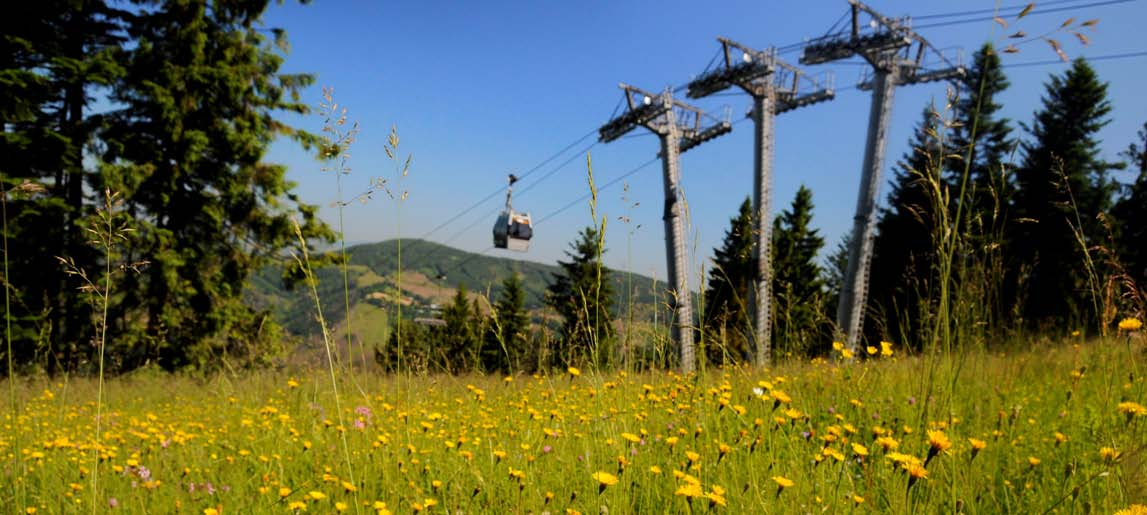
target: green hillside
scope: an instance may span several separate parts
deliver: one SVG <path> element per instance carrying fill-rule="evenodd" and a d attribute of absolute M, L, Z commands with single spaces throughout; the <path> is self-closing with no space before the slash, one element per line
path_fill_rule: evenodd
<path fill-rule="evenodd" d="M 526 308 L 538 314 L 544 309 L 544 294 L 559 266 L 472 253 L 424 240 L 404 238 L 401 242 L 403 317 L 435 316 L 434 308 L 448 302 L 460 286 L 493 301 L 500 292 L 501 282 L 514 272 L 521 273 L 526 294 Z M 361 304 L 376 308 L 381 318 L 395 307 L 394 293 L 399 282 L 398 269 L 399 239 L 384 242 L 355 245 L 347 249 L 350 259 L 348 269 L 352 310 Z M 293 290 L 283 289 L 280 266 L 269 266 L 248 281 L 247 297 L 257 307 L 270 309 L 280 324 L 296 336 L 318 334 L 313 298 L 301 285 Z M 617 298 L 615 304 L 620 311 L 628 308 L 627 282 L 632 281 L 634 311 L 639 318 L 651 318 L 654 306 L 664 303 L 664 299 L 658 300 L 654 293 L 666 289 L 665 283 L 642 275 L 614 272 L 612 277 Z M 326 319 L 338 333 L 338 322 L 344 319 L 345 306 L 341 270 L 332 266 L 316 270 L 319 295 Z"/>

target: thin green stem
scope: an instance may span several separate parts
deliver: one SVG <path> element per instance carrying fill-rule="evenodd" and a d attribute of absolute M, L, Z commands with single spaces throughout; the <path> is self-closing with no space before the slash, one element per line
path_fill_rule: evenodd
<path fill-rule="evenodd" d="M 307 243 L 297 222 L 293 221 L 296 235 L 299 240 L 303 258 L 299 261 L 304 269 L 304 275 L 315 303 L 317 316 L 323 337 L 324 344 L 335 403 L 338 426 L 348 477 L 351 484 L 357 486 L 354 470 L 351 460 L 348 441 L 346 434 L 337 379 L 335 369 L 333 346 L 323 313 L 315 279 L 309 258 Z M 362 512 L 356 488 L 352 493 L 355 499 L 356 510 Z"/>

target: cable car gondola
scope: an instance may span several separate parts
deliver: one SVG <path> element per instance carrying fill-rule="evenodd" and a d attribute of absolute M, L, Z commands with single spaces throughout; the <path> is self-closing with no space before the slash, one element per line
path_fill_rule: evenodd
<path fill-rule="evenodd" d="M 507 190 L 506 207 L 498 217 L 493 228 L 494 247 L 522 252 L 527 251 L 533 234 L 532 222 L 529 213 L 520 213 L 513 210 L 511 200 L 513 184 L 519 179 L 511 173 L 508 179 L 509 185 Z"/>

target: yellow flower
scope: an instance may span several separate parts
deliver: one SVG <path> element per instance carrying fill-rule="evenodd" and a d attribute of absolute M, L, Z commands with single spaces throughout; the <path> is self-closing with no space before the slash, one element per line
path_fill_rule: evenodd
<path fill-rule="evenodd" d="M 871 346 L 866 346 L 866 351 L 868 355 L 875 355 L 878 351 L 877 347 Z"/>
<path fill-rule="evenodd" d="M 928 455 L 929 459 L 939 454 L 939 453 L 947 451 L 952 445 L 948 437 L 941 431 L 927 431 L 930 448 Z"/>
<path fill-rule="evenodd" d="M 1031 467 L 1033 467 L 1038 466 L 1041 462 L 1042 461 L 1038 458 L 1033 456 L 1029 456 L 1027 460 Z"/>
<path fill-rule="evenodd" d="M 913 480 L 927 478 L 928 476 L 928 472 L 923 465 L 916 463 L 906 463 L 902 466 Z"/>
<path fill-rule="evenodd" d="M 292 511 L 307 511 L 307 506 L 305 502 L 301 501 L 293 501 L 288 504 L 288 509 Z"/>
<path fill-rule="evenodd" d="M 1114 513 L 1114 515 L 1147 515 L 1147 505 L 1134 504 L 1125 509 L 1120 510 Z"/>
<path fill-rule="evenodd" d="M 335 503 L 335 510 L 340 513 L 345 511 L 348 509 L 348 505 L 345 503 L 340 501 Z"/>
<path fill-rule="evenodd" d="M 881 347 L 881 355 L 885 357 L 889 357 L 893 355 L 892 344 L 891 342 L 883 341 L 880 343 Z"/>
<path fill-rule="evenodd" d="M 662 474 L 662 469 L 655 465 L 649 468 L 649 472 L 653 474 L 658 475 Z"/>
<path fill-rule="evenodd" d="M 973 457 L 986 447 L 986 442 L 975 438 L 969 438 L 972 450 L 972 455 Z"/>
<path fill-rule="evenodd" d="M 716 505 L 723 506 L 727 506 L 727 501 L 724 495 L 725 493 L 725 489 L 717 485 L 713 485 L 712 489 L 706 496 L 710 502 L 710 506 Z"/>
<path fill-rule="evenodd" d="M 640 437 L 632 433 L 622 433 L 621 436 L 624 439 L 632 443 L 637 443 L 641 441 Z"/>
<path fill-rule="evenodd" d="M 1142 405 L 1135 402 L 1127 401 L 1118 404 L 1117 407 L 1118 411 L 1130 418 L 1134 416 L 1143 416 L 1147 415 L 1147 408 Z"/>
<path fill-rule="evenodd" d="M 572 367 L 568 367 L 567 372 L 573 377 L 577 377 L 581 375 L 581 371 L 578 368 L 570 366 Z"/>
<path fill-rule="evenodd" d="M 1101 457 L 1106 461 L 1114 461 L 1118 460 L 1122 453 L 1113 448 L 1109 447 L 1102 447 L 1099 452 Z"/>
<path fill-rule="evenodd" d="M 881 436 L 876 439 L 875 442 L 882 447 L 885 452 L 899 448 L 899 442 L 894 438 L 890 436 Z"/>
<path fill-rule="evenodd" d="M 700 484 L 692 482 L 686 482 L 679 487 L 675 492 L 675 496 L 683 496 L 687 498 L 702 497 L 704 493 Z"/>
<path fill-rule="evenodd" d="M 858 456 L 864 457 L 869 455 L 869 451 L 865 446 L 858 443 L 853 443 L 852 446 L 853 452 Z"/>
<path fill-rule="evenodd" d="M 1141 321 L 1136 318 L 1132 317 L 1127 317 L 1119 322 L 1118 327 L 1120 331 L 1125 331 L 1129 332 L 1134 331 L 1138 331 L 1142 326 Z"/>
<path fill-rule="evenodd" d="M 770 479 L 778 485 L 778 488 L 782 490 L 786 488 L 790 488 L 796 484 L 791 480 L 782 476 L 774 476 Z"/>
<path fill-rule="evenodd" d="M 694 463 L 700 460 L 700 454 L 693 451 L 688 451 L 685 453 L 688 460 L 692 463 Z"/>
<path fill-rule="evenodd" d="M 279 495 L 281 498 L 285 498 L 291 495 L 292 491 L 290 488 L 283 486 L 285 487 L 280 487 L 279 491 Z"/>
<path fill-rule="evenodd" d="M 319 491 L 311 491 L 306 495 L 310 498 L 314 500 L 322 500 L 326 498 L 326 494 Z"/>
<path fill-rule="evenodd" d="M 618 477 L 612 474 L 605 472 L 599 471 L 592 474 L 592 478 L 598 482 L 599 486 L 599 493 L 604 491 L 608 486 L 612 486 L 618 484 Z"/>

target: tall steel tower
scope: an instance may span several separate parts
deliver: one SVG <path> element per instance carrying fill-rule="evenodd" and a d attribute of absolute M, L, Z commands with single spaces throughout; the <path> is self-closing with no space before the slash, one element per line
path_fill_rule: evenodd
<path fill-rule="evenodd" d="M 753 105 L 750 115 L 754 122 L 754 236 L 753 253 L 757 273 L 750 301 L 754 311 L 755 362 L 759 366 L 765 366 L 771 360 L 771 205 L 772 169 L 775 141 L 774 119 L 777 114 L 834 98 L 830 74 L 818 80 L 780 59 L 775 48 L 760 50 L 752 49 L 726 38 L 718 38 L 723 50 L 723 65 L 704 73 L 688 85 L 688 97 L 701 98 L 734 86 L 739 87 L 752 97 Z"/>
<path fill-rule="evenodd" d="M 695 359 L 693 343 L 693 323 L 692 294 L 688 286 L 684 234 L 684 202 L 680 186 L 679 154 L 732 130 L 728 117 L 722 120 L 712 117 L 700 109 L 675 100 L 669 88 L 660 94 L 655 94 L 624 84 L 620 84 L 626 103 L 626 111 L 598 129 L 601 142 L 611 142 L 640 125 L 658 135 L 660 140 L 665 200 L 664 215 L 669 283 L 671 288 L 670 297 L 676 316 L 672 331 L 674 340 L 679 346 L 682 371 L 687 374 L 695 370 Z"/>
<path fill-rule="evenodd" d="M 858 89 L 871 89 L 873 93 L 863 166 L 846 272 L 837 314 L 838 329 L 844 332 L 848 347 L 856 353 L 858 347 L 864 309 L 866 305 L 870 264 L 873 248 L 876 200 L 880 182 L 895 86 L 945 80 L 964 75 L 964 70 L 959 62 L 948 58 L 911 29 L 910 18 L 890 19 L 856 0 L 849 0 L 852 24 L 841 31 L 812 40 L 805 45 L 799 63 L 809 65 L 862 56 L 871 66 L 871 78 L 865 76 Z"/>

